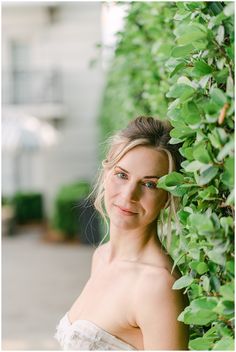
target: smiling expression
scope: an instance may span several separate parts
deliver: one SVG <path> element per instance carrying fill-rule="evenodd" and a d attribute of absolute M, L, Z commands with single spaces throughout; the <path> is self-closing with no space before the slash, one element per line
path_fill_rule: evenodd
<path fill-rule="evenodd" d="M 158 151 L 151 147 L 143 146 L 136 146 L 125 154 L 112 169 L 105 171 L 105 179 L 104 183 L 105 193 L 104 199 L 107 213 L 113 225 L 125 229 L 132 229 L 140 227 L 146 227 L 155 222 L 160 211 L 164 206 L 168 197 L 167 192 L 161 189 L 156 188 L 159 178 L 168 173 L 169 162 L 166 153 L 162 151 Z"/>

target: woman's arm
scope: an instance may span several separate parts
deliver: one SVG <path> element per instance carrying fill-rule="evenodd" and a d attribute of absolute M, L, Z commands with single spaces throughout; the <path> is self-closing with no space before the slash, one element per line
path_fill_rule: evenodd
<path fill-rule="evenodd" d="M 144 350 L 188 350 L 188 345 L 189 335 L 188 326 L 183 323 L 178 321 L 177 318 L 186 305 L 186 299 L 181 291 L 172 289 L 175 280 L 168 271 L 161 268 L 159 273 L 153 273 L 140 280 L 140 284 L 136 295 L 135 306 L 136 323 L 140 328 L 143 334 Z"/>

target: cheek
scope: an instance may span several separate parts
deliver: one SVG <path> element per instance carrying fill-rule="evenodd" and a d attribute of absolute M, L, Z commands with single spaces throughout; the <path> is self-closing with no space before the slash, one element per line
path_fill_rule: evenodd
<path fill-rule="evenodd" d="M 119 186 L 112 176 L 111 174 L 111 176 L 107 178 L 106 182 L 104 183 L 105 189 L 104 198 L 105 196 L 105 202 L 108 206 L 109 202 L 109 200 L 113 198 L 117 192 Z"/>
<path fill-rule="evenodd" d="M 105 190 L 107 190 L 109 194 L 109 196 L 117 193 L 117 192 L 122 186 L 124 182 L 125 181 L 111 174 L 107 179 L 105 185 Z"/>
<path fill-rule="evenodd" d="M 165 205 L 168 198 L 167 192 L 163 190 L 158 190 L 157 193 L 156 193 L 152 195 L 148 195 L 150 196 L 146 198 L 146 203 L 149 208 L 150 208 L 150 212 L 153 214 L 157 214 L 164 206 Z"/>

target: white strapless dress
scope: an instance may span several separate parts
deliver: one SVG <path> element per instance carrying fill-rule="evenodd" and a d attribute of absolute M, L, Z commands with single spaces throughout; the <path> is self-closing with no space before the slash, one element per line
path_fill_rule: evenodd
<path fill-rule="evenodd" d="M 68 317 L 68 313 L 66 313 L 60 321 L 56 329 L 56 333 L 54 336 L 60 344 L 63 350 L 137 350 L 137 349 L 125 342 L 109 333 L 92 322 L 87 320 L 78 320 L 71 324 Z"/>

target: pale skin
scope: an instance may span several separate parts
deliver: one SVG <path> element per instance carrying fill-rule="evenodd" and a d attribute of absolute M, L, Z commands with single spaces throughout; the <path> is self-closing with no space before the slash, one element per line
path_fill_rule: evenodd
<path fill-rule="evenodd" d="M 175 281 L 181 276 L 177 269 L 171 274 L 173 262 L 163 249 L 158 238 L 156 220 L 160 211 L 164 206 L 168 198 L 167 192 L 156 187 L 159 178 L 168 173 L 168 158 L 165 152 L 144 146 L 137 146 L 126 153 L 112 169 L 106 171 L 104 184 L 105 192 L 105 205 L 110 221 L 110 241 L 96 249 L 93 256 L 91 276 L 81 294 L 72 306 L 68 314 L 71 323 L 79 319 L 89 320 L 116 337 L 140 350 L 188 350 L 188 326 L 176 320 L 178 316 L 188 303 L 186 296 L 181 291 L 171 289 Z"/>

